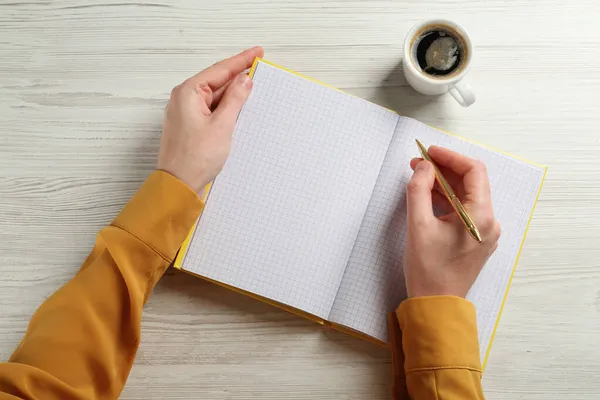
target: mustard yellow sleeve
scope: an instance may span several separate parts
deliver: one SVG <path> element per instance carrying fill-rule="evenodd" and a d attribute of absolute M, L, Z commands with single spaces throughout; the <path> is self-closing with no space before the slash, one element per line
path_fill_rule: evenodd
<path fill-rule="evenodd" d="M 0 398 L 47 399 L 117 399 L 124 386 L 139 344 L 142 308 L 155 284 L 173 260 L 181 244 L 202 210 L 203 204 L 194 191 L 166 172 L 156 171 L 147 180 L 114 221 L 97 235 L 95 247 L 75 277 L 44 302 L 33 316 L 23 339 L 8 362 L 0 364 Z"/>
<path fill-rule="evenodd" d="M 395 353 L 403 352 L 405 380 L 402 384 L 412 400 L 457 400 L 484 399 L 481 383 L 482 370 L 480 361 L 476 314 L 473 304 L 462 298 L 450 296 L 433 296 L 405 300 L 396 312 L 401 332 L 402 350 L 395 346 Z M 405 398 L 397 393 L 396 398 Z"/>

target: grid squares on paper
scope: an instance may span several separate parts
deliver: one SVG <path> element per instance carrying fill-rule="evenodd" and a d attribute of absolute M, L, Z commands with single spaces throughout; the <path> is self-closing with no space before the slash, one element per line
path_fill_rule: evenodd
<path fill-rule="evenodd" d="M 396 114 L 368 102 L 320 85 L 260 61 L 253 77 L 253 90 L 239 117 L 234 134 L 231 153 L 223 170 L 216 180 L 183 262 L 183 269 L 291 306 L 324 318 L 328 318 L 344 271 L 398 119 Z"/>
<path fill-rule="evenodd" d="M 409 165 L 410 159 L 419 155 L 414 139 L 419 139 L 427 146 L 434 144 L 452 149 L 483 161 L 487 166 L 490 180 L 494 212 L 502 227 L 502 234 L 498 249 L 489 260 L 469 293 L 468 298 L 476 305 L 482 361 L 487 350 L 511 274 L 544 173 L 543 168 L 528 164 L 444 133 L 409 118 L 401 117 L 382 168 L 331 313 L 330 320 L 343 324 L 382 340 L 388 341 L 387 313 L 395 308 L 405 296 L 402 261 L 405 238 L 405 192 L 406 184 L 412 175 Z"/>

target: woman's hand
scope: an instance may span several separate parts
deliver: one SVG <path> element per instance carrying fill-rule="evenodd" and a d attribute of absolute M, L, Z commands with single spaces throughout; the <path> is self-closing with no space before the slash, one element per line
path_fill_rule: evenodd
<path fill-rule="evenodd" d="M 173 175 L 200 194 L 206 185 L 214 179 L 221 170 L 229 154 L 232 135 L 238 115 L 252 88 L 252 80 L 243 72 L 251 66 L 255 57 L 262 57 L 264 53 L 262 47 L 255 47 L 228 59 L 219 62 L 183 82 L 172 90 L 165 114 L 157 168 Z"/>
<path fill-rule="evenodd" d="M 452 295 L 465 297 L 488 259 L 497 247 L 501 231 L 499 223 L 495 218 L 492 207 L 489 181 L 485 165 L 478 161 L 444 148 L 433 146 L 427 152 L 437 164 L 479 229 L 483 242 L 479 243 L 471 237 L 445 197 L 435 186 L 435 175 L 433 166 L 427 161 L 420 159 L 412 159 L 411 166 L 414 170 L 413 176 L 407 187 L 407 241 L 404 256 L 404 267 L 408 296 L 415 297 L 437 295 Z M 433 214 L 433 204 L 439 207 L 447 213 L 439 218 Z"/>

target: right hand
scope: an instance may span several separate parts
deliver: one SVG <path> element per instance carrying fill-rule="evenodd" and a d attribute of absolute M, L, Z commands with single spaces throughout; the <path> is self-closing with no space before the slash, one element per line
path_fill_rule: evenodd
<path fill-rule="evenodd" d="M 406 249 L 404 255 L 404 270 L 408 297 L 415 297 L 439 295 L 451 295 L 465 297 L 488 259 L 497 247 L 501 231 L 499 222 L 495 219 L 491 201 L 490 186 L 485 165 L 481 162 L 444 148 L 432 146 L 428 152 L 452 187 L 473 220 L 482 237 L 482 243 L 478 243 L 468 232 L 446 198 L 436 187 L 434 169 L 430 162 L 417 158 L 410 160 L 414 173 L 407 187 L 407 224 Z M 433 204 L 445 211 L 444 216 L 436 217 L 433 212 Z"/>

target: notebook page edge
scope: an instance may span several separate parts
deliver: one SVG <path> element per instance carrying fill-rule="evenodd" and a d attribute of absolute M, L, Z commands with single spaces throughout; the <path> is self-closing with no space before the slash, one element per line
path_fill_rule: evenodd
<path fill-rule="evenodd" d="M 184 270 L 183 266 L 185 262 L 185 258 L 189 247 L 193 239 L 199 222 L 202 216 L 202 211 L 198 218 L 188 233 L 181 246 L 179 250 L 173 263 L 173 267 L 179 270 Z M 214 185 L 212 181 L 205 186 L 203 195 L 202 200 L 205 205 L 208 200 L 212 186 Z"/>
<path fill-rule="evenodd" d="M 383 348 L 390 349 L 390 343 L 373 336 L 340 323 L 327 320 L 324 325 L 331 327 L 333 329 L 356 338 L 363 340 L 376 345 Z"/>
<path fill-rule="evenodd" d="M 294 307 L 284 303 L 278 302 L 237 287 L 206 277 L 185 269 L 180 269 L 185 273 L 208 282 L 216 285 L 259 301 L 278 308 L 322 325 L 326 324 L 326 319 Z"/>

